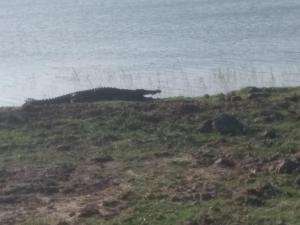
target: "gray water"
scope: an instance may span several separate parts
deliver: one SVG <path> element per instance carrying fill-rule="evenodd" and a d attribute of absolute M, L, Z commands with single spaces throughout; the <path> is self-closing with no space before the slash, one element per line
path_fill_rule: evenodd
<path fill-rule="evenodd" d="M 133 0 L 0 0 L 0 105 L 19 105 L 27 98 L 45 98 L 83 89 L 101 86 L 111 86 L 123 88 L 161 88 L 166 96 L 186 95 L 191 96 L 224 92 L 246 86 L 254 85 L 263 86 L 281 86 L 300 85 L 300 22 L 300 0 Z"/>

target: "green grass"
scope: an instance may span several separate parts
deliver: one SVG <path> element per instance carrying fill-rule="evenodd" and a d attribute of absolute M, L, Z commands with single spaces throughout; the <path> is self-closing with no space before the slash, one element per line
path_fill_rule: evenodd
<path fill-rule="evenodd" d="M 261 89 L 270 96 L 257 100 L 248 100 L 249 88 L 231 93 L 226 96 L 240 96 L 243 100 L 234 102 L 222 99 L 221 95 L 188 99 L 182 98 L 141 103 L 129 102 L 102 102 L 91 104 L 81 104 L 38 107 L 31 112 L 20 109 L 0 110 L 0 181 L 10 169 L 28 166 L 49 168 L 63 164 L 75 166 L 82 162 L 105 156 L 110 156 L 122 165 L 119 176 L 129 184 L 135 194 L 127 203 L 127 207 L 120 214 L 108 219 L 97 217 L 75 220 L 75 224 L 100 225 L 183 225 L 187 224 L 220 225 L 288 224 L 293 225 L 300 224 L 300 189 L 295 183 L 297 175 L 274 174 L 266 168 L 259 170 L 254 178 L 249 177 L 247 169 L 241 169 L 238 173 L 229 172 L 212 183 L 212 174 L 198 176 L 194 175 L 212 168 L 213 161 L 225 155 L 230 157 L 242 165 L 249 161 L 269 163 L 274 157 L 283 158 L 300 150 L 300 102 L 287 100 L 291 96 L 300 95 L 300 88 Z M 237 136 L 223 135 L 215 131 L 204 133 L 197 131 L 203 121 L 213 118 L 221 113 L 233 114 L 245 124 L 248 130 L 246 134 Z M 176 202 L 162 194 L 176 194 L 177 188 L 183 185 L 193 186 L 192 182 L 201 184 L 206 183 L 216 185 L 215 191 L 221 194 L 214 199 L 201 201 L 187 200 Z M 239 193 L 265 183 L 270 183 L 280 190 L 281 194 L 263 200 L 262 206 L 241 205 L 234 199 Z M 265 111 L 279 112 L 283 115 L 283 119 L 271 121 L 263 115 Z M 263 136 L 263 131 L 274 128 L 279 136 L 271 140 Z M 42 225 L 48 222 L 40 218 L 29 218 L 27 225 Z M 193 105 L 199 108 L 199 112 L 187 112 L 183 110 L 184 105 Z M 180 160 L 185 155 L 192 156 L 191 160 Z M 131 170 L 137 173 L 135 178 L 127 174 Z M 187 178 L 192 179 L 191 184 L 184 182 Z M 230 191 L 231 195 L 221 195 Z"/>

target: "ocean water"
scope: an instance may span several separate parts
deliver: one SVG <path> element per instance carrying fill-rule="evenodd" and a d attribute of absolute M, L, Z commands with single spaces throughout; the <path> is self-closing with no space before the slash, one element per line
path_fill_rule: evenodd
<path fill-rule="evenodd" d="M 192 96 L 224 92 L 246 86 L 283 86 L 300 85 L 300 0 L 133 0 L 0 0 L 0 105 L 20 105 L 27 98 L 46 98 L 74 91 L 101 86 L 110 86 L 124 88 L 159 88 L 163 90 L 163 96 L 175 96 L 179 95 Z"/>

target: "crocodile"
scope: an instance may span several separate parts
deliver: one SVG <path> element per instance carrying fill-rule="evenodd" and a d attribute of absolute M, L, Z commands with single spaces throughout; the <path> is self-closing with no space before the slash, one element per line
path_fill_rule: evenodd
<path fill-rule="evenodd" d="M 75 103 L 93 102 L 100 101 L 112 101 L 116 100 L 125 101 L 143 101 L 152 100 L 152 98 L 145 95 L 154 95 L 162 92 L 159 90 L 153 90 L 137 89 L 133 90 L 127 89 L 121 89 L 115 88 L 101 87 L 98 88 L 80 91 L 67 94 L 52 98 L 39 100 L 33 99 L 27 99 L 23 105 L 23 107 L 29 106 L 40 105 L 62 104 Z"/>

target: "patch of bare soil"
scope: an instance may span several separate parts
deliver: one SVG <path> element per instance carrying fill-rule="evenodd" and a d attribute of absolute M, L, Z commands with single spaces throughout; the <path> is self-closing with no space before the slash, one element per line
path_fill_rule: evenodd
<path fill-rule="evenodd" d="M 0 184 L 0 224 L 6 225 L 19 223 L 26 220 L 27 218 L 43 216 L 71 221 L 77 218 L 83 208 L 92 203 L 98 205 L 99 209 L 99 216 L 108 217 L 118 214 L 126 205 L 126 196 L 130 190 L 130 186 L 121 181 L 119 177 L 121 165 L 116 162 L 112 161 L 104 163 L 88 162 L 83 162 L 75 166 L 61 166 L 45 169 L 27 167 L 8 172 L 8 174 Z"/>
<path fill-rule="evenodd" d="M 180 202 L 185 201 L 199 202 L 203 201 L 207 201 L 220 196 L 231 196 L 232 193 L 229 190 L 225 191 L 219 192 L 218 188 L 224 177 L 231 176 L 234 174 L 234 171 L 222 168 L 213 166 L 205 168 L 196 168 L 190 169 L 184 174 L 182 179 L 177 185 L 166 190 L 168 194 L 172 201 Z"/>

